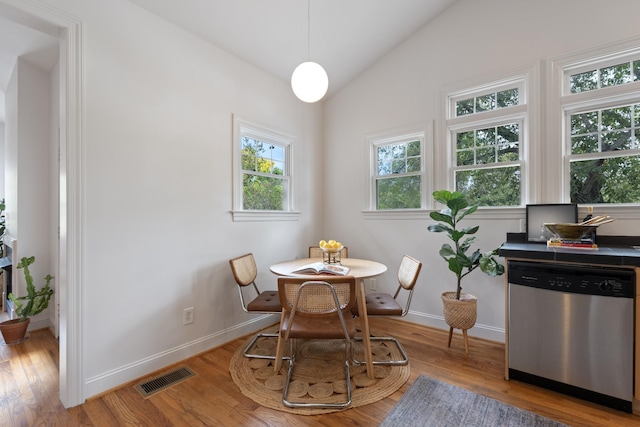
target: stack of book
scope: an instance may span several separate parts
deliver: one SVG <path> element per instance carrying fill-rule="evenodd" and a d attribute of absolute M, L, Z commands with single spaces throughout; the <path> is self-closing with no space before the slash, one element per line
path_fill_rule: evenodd
<path fill-rule="evenodd" d="M 549 247 L 561 247 L 576 248 L 593 249 L 597 249 L 598 245 L 594 242 L 590 240 L 576 240 L 564 239 L 555 237 L 548 240 L 546 245 Z"/>

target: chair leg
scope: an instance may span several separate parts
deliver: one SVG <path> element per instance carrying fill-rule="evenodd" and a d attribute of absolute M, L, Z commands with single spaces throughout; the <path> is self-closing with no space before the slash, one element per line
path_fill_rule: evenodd
<path fill-rule="evenodd" d="M 402 345 L 396 338 L 392 337 L 374 337 L 370 337 L 370 341 L 389 341 L 394 343 L 400 353 L 401 357 L 400 359 L 385 361 L 372 361 L 373 365 L 393 365 L 391 366 L 400 365 L 405 365 L 409 363 L 408 357 Z M 354 363 L 359 364 L 364 364 L 367 362 L 363 361 L 354 359 Z M 358 337 L 354 339 L 357 341 L 362 341 L 362 337 Z"/>
<path fill-rule="evenodd" d="M 348 407 L 352 404 L 350 373 L 350 357 L 352 350 L 349 342 L 345 342 L 345 370 L 347 393 L 347 398 L 345 402 L 341 403 L 326 403 L 304 402 L 292 402 L 287 399 L 288 392 L 294 368 L 294 364 L 296 355 L 296 347 L 294 343 L 292 346 L 292 351 L 289 360 L 289 366 L 282 399 L 284 405 L 291 408 L 330 408 L 343 409 Z"/>
<path fill-rule="evenodd" d="M 251 348 L 252 348 L 259 338 L 263 337 L 266 338 L 276 338 L 280 335 L 277 333 L 261 333 L 256 335 L 255 335 L 251 342 L 247 346 L 243 352 L 243 357 L 253 358 L 257 358 L 275 360 L 276 356 L 265 355 L 254 353 L 249 352 Z"/>
<path fill-rule="evenodd" d="M 448 339 L 448 345 L 449 349 L 451 346 L 451 340 L 452 342 L 453 329 L 455 328 L 451 327 L 450 328 Z"/>

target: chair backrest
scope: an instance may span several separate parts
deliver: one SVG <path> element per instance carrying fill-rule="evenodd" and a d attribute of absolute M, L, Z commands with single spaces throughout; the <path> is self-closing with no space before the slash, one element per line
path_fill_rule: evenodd
<path fill-rule="evenodd" d="M 337 276 L 333 277 L 323 277 L 317 280 L 311 280 L 299 277 L 278 277 L 278 288 L 281 304 L 284 310 L 297 313 L 302 316 L 310 317 L 335 313 L 339 310 L 344 313 L 348 312 L 355 303 L 356 299 L 355 278 L 351 276 Z"/>
<path fill-rule="evenodd" d="M 257 276 L 257 269 L 254 257 L 252 253 L 249 253 L 242 256 L 229 260 L 230 265 L 234 278 L 238 285 L 242 286 L 246 286 L 254 283 Z"/>
<path fill-rule="evenodd" d="M 318 246 L 309 246 L 309 250 L 308 254 L 309 258 L 321 258 L 323 257 L 323 253 L 322 249 Z M 341 252 L 341 258 L 348 258 L 348 248 L 344 246 Z"/>
<path fill-rule="evenodd" d="M 324 277 L 320 280 L 310 280 L 306 278 L 280 277 L 278 281 L 278 287 L 281 304 L 283 308 L 283 315 L 287 316 L 287 321 L 281 325 L 285 340 L 289 339 L 290 333 L 300 338 L 325 337 L 335 334 L 332 338 L 343 336 L 348 342 L 356 333 L 350 311 L 356 300 L 355 276 L 337 276 L 335 277 Z M 318 318 L 328 318 L 339 319 L 339 329 L 334 323 L 330 326 Z M 298 325 L 293 333 L 291 328 L 294 324 Z"/>
<path fill-rule="evenodd" d="M 394 295 L 394 299 L 398 300 L 398 295 L 402 289 L 408 290 L 409 293 L 401 315 L 403 318 L 408 313 L 412 298 L 415 285 L 422 267 L 422 263 L 411 256 L 404 255 L 398 271 L 398 279 L 399 285 Z"/>
<path fill-rule="evenodd" d="M 404 289 L 408 290 L 412 290 L 416 282 L 422 266 L 422 263 L 414 258 L 407 255 L 405 255 L 402 260 L 398 272 L 398 282 Z"/>

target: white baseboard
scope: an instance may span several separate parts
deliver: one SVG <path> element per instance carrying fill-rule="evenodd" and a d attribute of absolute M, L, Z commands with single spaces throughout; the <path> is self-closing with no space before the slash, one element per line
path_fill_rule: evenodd
<path fill-rule="evenodd" d="M 410 322 L 426 326 L 448 331 L 449 327 L 444 320 L 444 316 L 439 316 L 413 311 L 411 309 L 404 319 Z M 493 341 L 504 343 L 506 342 L 504 329 L 477 323 L 475 326 L 467 331 L 468 335 Z M 460 333 L 460 330 L 454 330 L 454 334 L 456 332 Z"/>
<path fill-rule="evenodd" d="M 82 394 L 85 399 L 115 388 L 159 370 L 224 344 L 240 337 L 247 335 L 271 325 L 279 319 L 272 315 L 266 315 L 254 319 L 250 321 L 209 335 L 165 351 L 86 379 Z"/>

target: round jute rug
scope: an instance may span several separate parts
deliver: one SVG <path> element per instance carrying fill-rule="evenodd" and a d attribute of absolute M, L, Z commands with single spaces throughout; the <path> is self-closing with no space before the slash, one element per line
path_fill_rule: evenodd
<path fill-rule="evenodd" d="M 295 397 L 295 401 L 343 402 L 346 398 L 346 382 L 344 378 L 344 340 L 299 340 L 297 344 L 297 354 L 292 381 L 289 391 L 289 398 Z M 273 361 L 268 359 L 248 358 L 243 356 L 243 350 L 250 343 L 250 338 L 241 344 L 232 357 L 229 369 L 233 379 L 243 394 L 259 404 L 273 409 L 297 414 L 310 415 L 335 412 L 341 409 L 309 408 L 288 408 L 282 402 L 282 395 L 288 367 L 288 361 L 283 361 L 282 367 L 278 373 L 274 372 Z M 365 365 L 351 364 L 352 407 L 362 406 L 385 398 L 401 387 L 409 379 L 410 370 L 409 365 L 399 366 L 390 366 L 380 365 L 374 367 L 374 378 L 368 378 Z M 385 360 L 401 358 L 398 350 L 392 343 L 372 342 L 372 352 L 375 360 Z M 251 350 L 252 353 L 271 355 L 275 354 L 277 338 L 260 338 Z M 364 360 L 361 341 L 354 341 L 353 345 L 354 359 Z M 277 332 L 277 326 L 266 330 L 268 332 Z"/>

